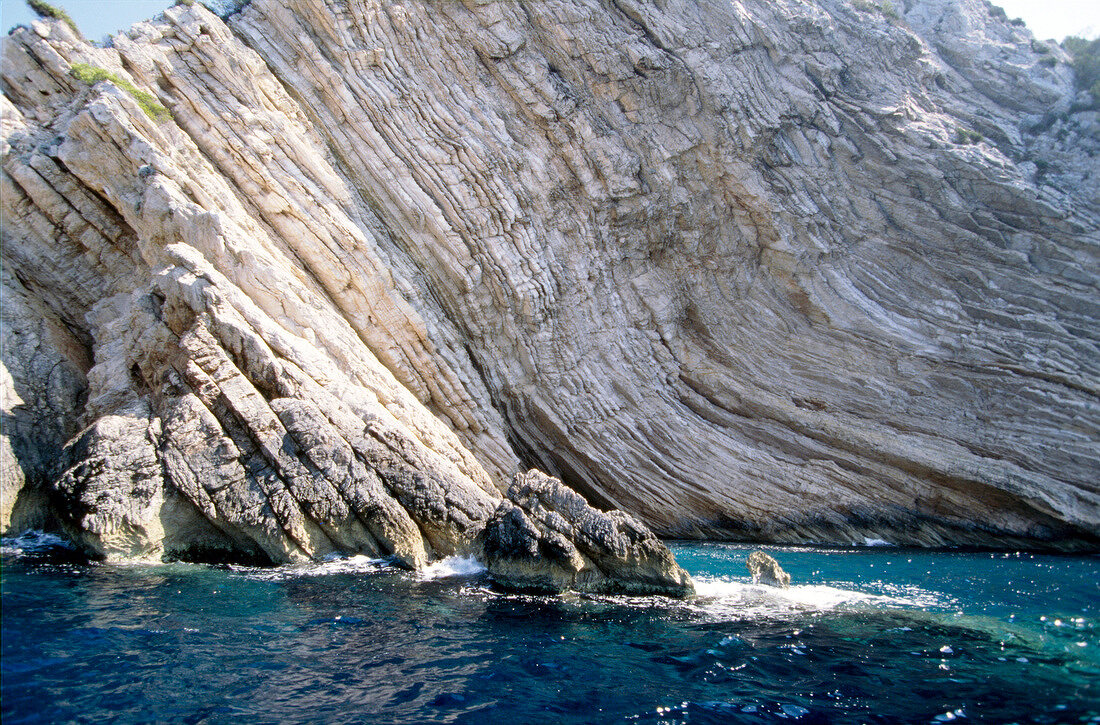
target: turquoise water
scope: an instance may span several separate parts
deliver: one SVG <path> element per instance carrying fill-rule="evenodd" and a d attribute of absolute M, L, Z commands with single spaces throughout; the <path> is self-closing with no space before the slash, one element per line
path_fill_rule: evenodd
<path fill-rule="evenodd" d="M 495 593 L 474 561 L 452 560 L 419 577 L 361 557 L 280 569 L 224 568 L 179 564 L 88 565 L 42 536 L 3 541 L 2 718 L 5 725 L 45 722 L 134 723 L 156 722 L 525 723 L 824 723 L 977 722 L 1100 723 L 1100 558 L 879 549 L 771 548 L 796 585 L 784 592 L 751 585 L 744 563 L 751 548 L 718 544 L 673 546 L 680 563 L 695 576 L 700 594 L 688 600 L 518 596 Z"/>

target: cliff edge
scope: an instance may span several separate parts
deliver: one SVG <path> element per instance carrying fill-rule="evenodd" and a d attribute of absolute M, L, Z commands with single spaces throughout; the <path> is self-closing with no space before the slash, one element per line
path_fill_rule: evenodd
<path fill-rule="evenodd" d="M 3 348 L 2 527 L 55 526 L 100 555 L 285 561 L 351 551 L 392 555 L 410 566 L 474 548 L 517 473 L 534 467 L 560 478 L 600 509 L 619 508 L 663 536 L 799 542 L 1095 548 L 1100 540 L 1100 327 L 1100 118 L 1077 102 L 1065 55 L 972 0 L 911 0 L 893 5 L 841 0 L 540 0 L 536 2 L 255 0 L 224 21 L 197 4 L 180 5 L 97 48 L 58 22 L 38 22 L 4 39 L 2 77 Z"/>

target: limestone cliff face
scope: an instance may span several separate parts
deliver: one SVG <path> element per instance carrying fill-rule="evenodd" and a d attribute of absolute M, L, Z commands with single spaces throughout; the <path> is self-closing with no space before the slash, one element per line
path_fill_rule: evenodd
<path fill-rule="evenodd" d="M 906 0 L 896 16 L 844 0 L 588 0 L 490 1 L 256 0 L 224 22 L 198 5 L 179 6 L 96 49 L 56 22 L 16 30 L 3 45 L 3 526 L 51 516 L 88 547 L 108 555 L 229 556 L 283 561 L 341 551 L 391 552 L 410 565 L 471 547 L 517 472 L 533 466 L 560 477 L 601 508 L 621 508 L 664 534 L 762 540 L 1095 547 L 1100 537 L 1100 295 L 1100 119 L 1075 105 L 1067 59 L 972 0 Z M 105 69 L 157 98 L 170 113 L 153 118 L 116 82 L 82 83 L 70 73 L 80 63 Z"/>

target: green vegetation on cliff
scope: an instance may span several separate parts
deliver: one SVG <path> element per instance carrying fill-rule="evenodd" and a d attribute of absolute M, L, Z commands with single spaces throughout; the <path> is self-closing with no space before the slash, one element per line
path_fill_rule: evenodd
<path fill-rule="evenodd" d="M 146 114 L 155 121 L 165 120 L 171 114 L 152 94 L 137 88 L 130 82 L 114 73 L 101 68 L 84 63 L 77 63 L 72 66 L 71 75 L 76 79 L 85 83 L 92 84 L 102 81 L 108 81 L 130 94 Z"/>
<path fill-rule="evenodd" d="M 39 17 L 60 20 L 70 27 L 78 37 L 83 38 L 82 34 L 75 22 L 64 9 L 52 5 L 42 0 L 27 0 L 28 7 Z"/>
<path fill-rule="evenodd" d="M 1066 37 L 1062 44 L 1066 51 L 1072 55 L 1071 63 L 1075 73 L 1076 86 L 1079 91 L 1087 91 L 1092 95 L 1092 107 L 1100 106 L 1100 38 L 1089 40 L 1079 37 Z"/>

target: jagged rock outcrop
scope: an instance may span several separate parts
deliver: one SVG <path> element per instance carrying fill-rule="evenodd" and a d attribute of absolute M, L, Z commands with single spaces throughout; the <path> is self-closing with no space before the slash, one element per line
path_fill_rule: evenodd
<path fill-rule="evenodd" d="M 484 558 L 490 575 L 496 583 L 510 590 L 549 593 L 560 593 L 568 590 L 604 594 L 664 595 L 682 597 L 695 592 L 690 577 L 675 561 L 670 551 L 642 524 L 620 511 L 601 512 L 589 506 L 581 496 L 558 481 L 537 471 L 517 475 L 504 500 L 499 505 L 480 536 Z"/>
<path fill-rule="evenodd" d="M 790 575 L 784 571 L 775 558 L 760 551 L 752 551 L 746 563 L 754 583 L 783 588 L 790 588 Z"/>
<path fill-rule="evenodd" d="M 1100 243 L 1100 119 L 1077 105 L 1065 55 L 991 14 L 979 0 L 907 0 L 896 19 L 864 2 L 548 0 L 534 2 L 255 0 L 224 22 L 197 4 L 179 6 L 96 49 L 52 21 L 17 30 L 4 41 L 2 74 L 4 330 L 3 526 L 49 516 L 101 554 L 293 560 L 337 551 L 390 552 L 409 565 L 472 548 L 515 472 L 534 466 L 561 478 L 600 508 L 619 508 L 666 536 L 805 541 L 1096 547 L 1100 534 L 1097 278 Z M 157 98 L 170 115 L 152 117 L 116 82 L 82 83 L 71 74 L 80 63 L 102 68 Z"/>

